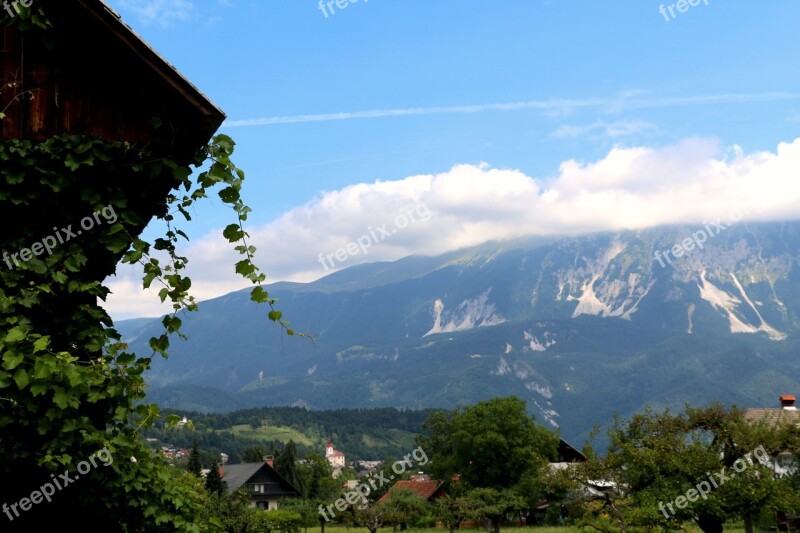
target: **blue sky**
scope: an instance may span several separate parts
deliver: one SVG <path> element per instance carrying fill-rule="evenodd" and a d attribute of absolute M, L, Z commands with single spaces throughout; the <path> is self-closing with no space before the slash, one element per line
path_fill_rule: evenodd
<path fill-rule="evenodd" d="M 229 115 L 222 131 L 237 140 L 236 163 L 247 172 L 246 201 L 255 209 L 250 221 L 263 268 L 272 279 L 312 280 L 329 272 L 317 260 L 370 233 L 369 228 L 396 222 L 397 213 L 424 205 L 429 215 L 343 260 L 327 261 L 338 269 L 365 261 L 396 259 L 411 253 L 438 253 L 490 239 L 697 221 L 725 212 L 760 193 L 760 218 L 796 218 L 790 186 L 800 150 L 800 41 L 797 34 L 800 6 L 798 1 L 701 0 L 681 13 L 676 3 L 645 0 L 506 0 L 491 2 L 440 0 L 361 0 L 324 15 L 317 0 L 110 0 L 125 21 Z M 210 201 L 186 229 L 192 240 L 192 272 L 201 299 L 245 286 L 232 275 L 232 261 L 215 235 L 231 220 L 230 212 Z M 135 273 L 121 268 L 108 309 L 115 318 L 158 314 L 157 297 L 139 292 Z"/>

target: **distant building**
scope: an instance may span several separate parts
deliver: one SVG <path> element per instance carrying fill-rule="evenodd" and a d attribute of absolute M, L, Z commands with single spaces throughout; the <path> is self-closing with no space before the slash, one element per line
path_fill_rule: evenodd
<path fill-rule="evenodd" d="M 559 441 L 557 452 L 558 460 L 552 463 L 551 464 L 551 468 L 560 469 L 571 467 L 578 463 L 583 463 L 587 461 L 586 456 L 561 438 Z"/>
<path fill-rule="evenodd" d="M 422 474 L 414 474 L 410 480 L 398 480 L 378 501 L 385 501 L 398 491 L 410 491 L 426 501 L 430 501 L 438 498 L 444 495 L 443 487 L 444 483 L 440 481 L 432 480 L 426 475 Z"/>
<path fill-rule="evenodd" d="M 371 472 L 382 465 L 384 463 L 381 461 L 369 461 L 359 460 L 356 464 L 367 472 Z"/>
<path fill-rule="evenodd" d="M 248 489 L 251 505 L 260 509 L 273 510 L 278 508 L 278 501 L 282 498 L 297 498 L 302 497 L 301 493 L 276 471 L 272 465 L 272 459 L 269 455 L 264 462 L 236 464 L 219 466 L 222 479 L 227 485 L 228 490 L 232 492 L 244 487 Z"/>
<path fill-rule="evenodd" d="M 751 423 L 765 422 L 766 424 L 776 425 L 788 422 L 796 425 L 800 425 L 800 413 L 796 406 L 796 397 L 793 395 L 782 395 L 779 399 L 780 407 L 772 408 L 751 408 L 744 411 L 743 416 L 745 420 Z M 772 458 L 771 465 L 776 477 L 783 477 L 797 472 L 798 468 L 797 460 L 793 454 L 787 451 Z"/>
<path fill-rule="evenodd" d="M 335 470 L 344 468 L 345 464 L 345 455 L 341 451 L 334 449 L 331 439 L 328 439 L 327 443 L 325 456 L 332 468 Z"/>
<path fill-rule="evenodd" d="M 550 471 L 571 470 L 575 468 L 580 464 L 587 462 L 586 456 L 577 449 L 562 439 L 559 439 L 557 450 L 557 460 L 549 464 Z M 580 491 L 581 495 L 584 500 L 600 500 L 604 499 L 607 492 L 617 492 L 617 487 L 616 483 L 606 480 L 586 480 L 581 484 Z M 535 505 L 531 518 L 536 524 L 544 521 L 548 510 L 552 505 L 561 510 L 563 502 L 559 501 L 549 501 L 546 499 Z"/>

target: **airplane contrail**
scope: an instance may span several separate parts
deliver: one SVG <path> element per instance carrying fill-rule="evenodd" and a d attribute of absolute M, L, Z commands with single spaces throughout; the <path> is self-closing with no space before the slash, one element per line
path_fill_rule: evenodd
<path fill-rule="evenodd" d="M 800 99 L 800 93 L 769 92 L 765 93 L 722 94 L 657 98 L 600 98 L 531 100 L 507 103 L 385 109 L 349 112 L 276 116 L 250 119 L 228 120 L 221 126 L 226 128 L 287 124 L 308 123 L 362 119 L 420 115 L 476 113 L 494 111 L 511 111 L 527 109 L 542 110 L 563 110 L 573 108 L 607 108 L 611 110 L 678 107 L 698 105 L 749 103 Z"/>

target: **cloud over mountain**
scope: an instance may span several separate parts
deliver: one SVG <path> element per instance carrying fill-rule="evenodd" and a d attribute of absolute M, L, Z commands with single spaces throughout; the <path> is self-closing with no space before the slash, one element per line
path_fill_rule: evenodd
<path fill-rule="evenodd" d="M 601 159 L 588 162 L 565 160 L 553 176 L 531 177 L 518 170 L 493 168 L 488 164 L 459 164 L 442 173 L 411 176 L 401 180 L 357 184 L 321 193 L 307 203 L 290 210 L 269 224 L 247 228 L 258 251 L 256 261 L 272 280 L 312 281 L 333 270 L 365 262 L 396 259 L 411 254 L 436 254 L 489 241 L 540 235 L 573 235 L 605 230 L 634 229 L 679 223 L 701 224 L 708 221 L 784 220 L 800 218 L 800 180 L 796 179 L 800 162 L 800 139 L 780 144 L 774 152 L 747 152 L 736 146 L 724 149 L 713 139 L 692 138 L 667 147 L 615 147 Z M 232 271 L 237 255 L 217 232 L 192 243 L 185 252 L 191 259 L 189 270 L 197 299 L 206 299 L 246 286 Z M 138 275 L 126 266 L 109 284 L 113 292 L 107 307 L 114 317 L 125 318 L 163 312 L 155 292 L 141 293 Z"/>

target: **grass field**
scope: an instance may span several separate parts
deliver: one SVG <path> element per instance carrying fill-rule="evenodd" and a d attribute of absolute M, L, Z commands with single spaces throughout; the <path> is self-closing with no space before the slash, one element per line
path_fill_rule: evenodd
<path fill-rule="evenodd" d="M 276 426 L 269 426 L 265 429 L 260 428 L 254 429 L 248 424 L 238 425 L 230 427 L 231 432 L 238 436 L 246 437 L 266 442 L 272 440 L 279 440 L 285 443 L 289 441 L 290 439 L 297 443 L 301 443 L 306 446 L 311 446 L 315 444 L 311 439 L 302 433 L 290 427 Z"/>

